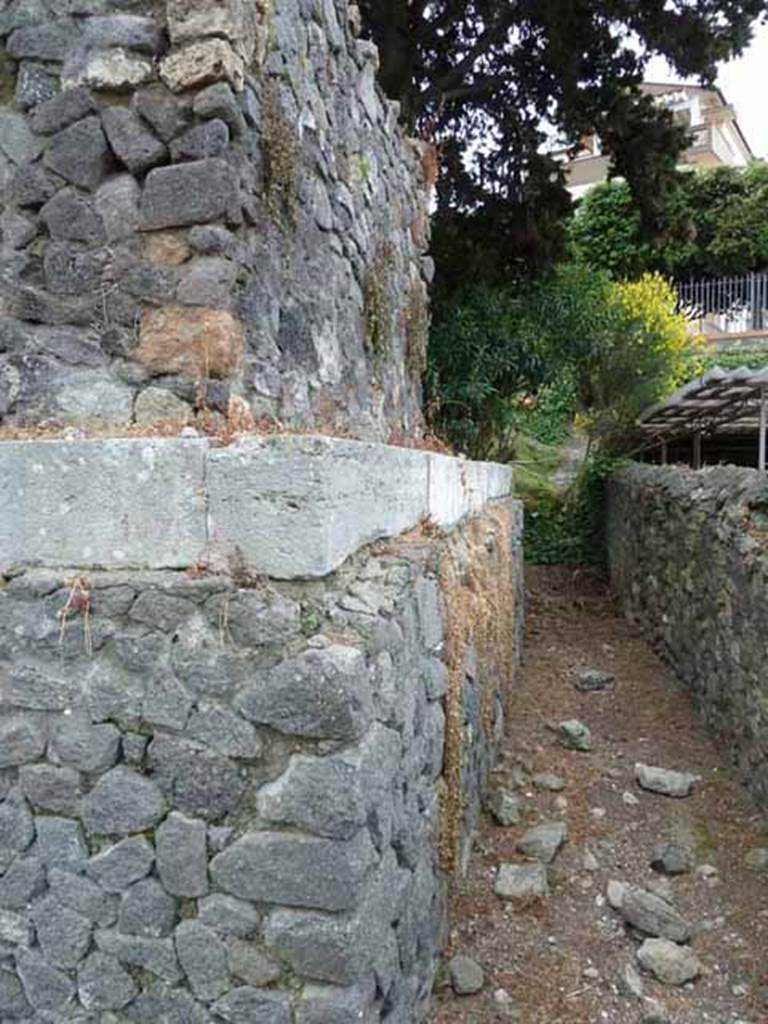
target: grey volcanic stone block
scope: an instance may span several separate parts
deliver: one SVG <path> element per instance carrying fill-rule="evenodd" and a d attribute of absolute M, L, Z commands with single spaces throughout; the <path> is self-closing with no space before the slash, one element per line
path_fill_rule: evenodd
<path fill-rule="evenodd" d="M 94 99 L 86 88 L 81 87 L 68 90 L 37 106 L 29 115 L 29 122 L 33 131 L 42 134 L 53 134 L 86 117 L 90 114 L 97 113 L 98 109 Z"/>
<path fill-rule="evenodd" d="M 48 874 L 48 881 L 51 895 L 60 905 L 68 907 L 84 917 L 103 927 L 110 925 L 116 920 L 117 914 L 116 898 L 104 892 L 102 888 L 88 878 L 63 871 L 57 868 L 50 868 Z"/>
<path fill-rule="evenodd" d="M 22 859 L 15 860 L 0 879 L 0 906 L 12 910 L 22 910 L 32 901 L 33 897 L 40 894 L 45 887 L 46 881 L 45 868 L 42 862 L 38 857 L 28 856 Z"/>
<path fill-rule="evenodd" d="M 176 921 L 176 902 L 155 878 L 146 878 L 131 886 L 123 895 L 120 904 L 118 923 L 119 930 L 124 933 L 155 938 L 163 937 L 171 934 Z"/>
<path fill-rule="evenodd" d="M 92 922 L 68 907 L 63 906 L 53 897 L 48 896 L 36 903 L 32 911 L 38 942 L 47 961 L 56 967 L 67 968 L 75 967 L 85 955 L 90 945 L 92 927 Z"/>
<path fill-rule="evenodd" d="M 103 850 L 88 861 L 87 872 L 108 892 L 120 892 L 147 875 L 154 861 L 154 849 L 144 837 L 131 837 Z"/>
<path fill-rule="evenodd" d="M 222 893 L 214 893 L 198 901 L 199 920 L 220 933 L 244 938 L 253 934 L 260 924 L 261 916 L 251 903 Z"/>
<path fill-rule="evenodd" d="M 161 31 L 153 18 L 127 14 L 91 17 L 85 20 L 84 42 L 90 47 L 97 48 L 120 47 L 151 55 L 158 52 L 161 41 Z"/>
<path fill-rule="evenodd" d="M 49 869 L 56 868 L 70 872 L 80 872 L 85 867 L 88 855 L 80 823 L 67 818 L 51 816 L 38 816 L 35 821 L 36 842 L 33 849 L 35 854 Z"/>
<path fill-rule="evenodd" d="M 148 760 L 155 780 L 180 811 L 193 817 L 199 817 L 212 821 L 235 809 L 246 785 L 246 780 L 234 762 L 197 744 L 171 735 L 156 733 L 148 749 Z"/>
<path fill-rule="evenodd" d="M 66 814 L 77 814 L 81 793 L 79 773 L 71 768 L 53 766 L 45 764 L 23 766 L 19 772 L 19 782 L 23 793 L 32 805 L 52 812 Z"/>
<path fill-rule="evenodd" d="M 98 185 L 107 169 L 109 149 L 98 117 L 88 117 L 64 129 L 53 136 L 43 158 L 45 166 L 73 184 L 88 189 L 93 189 Z"/>
<path fill-rule="evenodd" d="M 95 932 L 96 945 L 99 949 L 117 958 L 120 962 L 130 966 L 143 968 L 171 984 L 177 983 L 182 979 L 173 942 L 170 938 L 154 938 L 126 935 L 114 930 L 104 930 Z"/>
<path fill-rule="evenodd" d="M 259 812 L 265 821 L 276 824 L 292 825 L 322 836 L 338 839 L 350 839 L 366 820 L 366 803 L 360 786 L 361 778 L 360 764 L 341 755 L 322 758 L 294 755 L 285 773 L 274 782 L 261 788 L 258 797 Z"/>
<path fill-rule="evenodd" d="M 101 777 L 83 802 L 82 818 L 87 828 L 98 834 L 124 834 L 143 831 L 155 825 L 165 813 L 165 802 L 159 789 L 152 781 L 125 767 L 116 767 Z"/>
<path fill-rule="evenodd" d="M 207 1011 L 186 991 L 159 984 L 153 986 L 150 991 L 141 993 L 126 1011 L 127 1019 L 133 1024 L 197 1024 L 211 1024 L 211 1019 Z"/>
<path fill-rule="evenodd" d="M 92 201 L 73 188 L 65 188 L 60 191 L 41 208 L 40 215 L 53 239 L 58 240 L 78 241 L 97 244 L 106 241 L 106 235 L 103 223 L 95 209 Z"/>
<path fill-rule="evenodd" d="M 355 648 L 334 645 L 325 649 L 311 649 L 271 670 L 261 672 L 259 681 L 244 689 L 237 697 L 237 707 L 245 717 L 257 723 L 267 725 L 289 734 L 350 742 L 361 737 L 372 720 L 372 700 L 370 686 L 370 674 L 363 655 Z"/>
<path fill-rule="evenodd" d="M 137 566 L 149 568 L 186 567 L 196 562 L 205 548 L 206 538 L 203 492 L 205 441 L 190 438 L 168 444 L 152 439 L 115 439 L 90 442 L 0 442 L 0 550 L 5 564 L 21 560 L 61 566 Z"/>
<path fill-rule="evenodd" d="M 112 767 L 117 761 L 120 742 L 120 732 L 113 724 L 93 724 L 86 714 L 76 712 L 70 715 L 61 717 L 54 725 L 49 755 L 51 759 L 88 773 L 102 773 Z"/>
<path fill-rule="evenodd" d="M 386 446 L 318 437 L 292 437 L 275 439 L 248 438 L 231 447 L 211 452 L 209 459 L 209 508 L 210 534 L 213 545 L 221 544 L 225 554 L 236 546 L 251 569 L 281 578 L 325 575 L 361 546 L 382 536 L 393 536 L 419 522 L 427 513 L 427 459 L 424 453 Z"/>
<path fill-rule="evenodd" d="M 290 1002 L 287 994 L 267 992 L 245 986 L 234 989 L 213 1005 L 212 1010 L 230 1024 L 290 1024 L 291 1020 Z"/>
<path fill-rule="evenodd" d="M 141 225 L 144 230 L 181 226 L 201 223 L 225 217 L 237 203 L 237 187 L 231 168 L 222 158 L 213 158 L 151 170 L 146 179 L 141 201 Z"/>
<path fill-rule="evenodd" d="M 118 1010 L 130 1002 L 137 993 L 136 985 L 128 972 L 123 969 L 115 958 L 101 952 L 93 952 L 82 965 L 78 973 L 77 983 L 79 1000 L 87 1010 Z"/>
<path fill-rule="evenodd" d="M 77 41 L 80 30 L 76 22 L 68 17 L 26 27 L 21 27 L 12 32 L 6 44 L 8 54 L 16 59 L 31 58 L 47 61 L 63 61 Z"/>
<path fill-rule="evenodd" d="M 296 1024 L 356 1024 L 367 1021 L 372 1008 L 373 996 L 364 986 L 342 988 L 335 986 L 317 985 L 311 984 L 304 987 L 296 1012 Z"/>
<path fill-rule="evenodd" d="M 352 841 L 344 842 L 273 832 L 246 833 L 246 834 L 213 859 L 210 867 L 212 879 L 217 886 L 238 897 L 250 900 L 335 911 L 352 909 L 358 902 L 363 891 L 367 874 L 375 862 L 375 852 L 367 833 L 363 832 Z"/>
<path fill-rule="evenodd" d="M 208 1002 L 221 996 L 229 987 L 228 954 L 227 947 L 214 931 L 197 921 L 189 920 L 180 923 L 175 930 L 175 941 L 178 958 L 196 997 L 201 1000 Z"/>
<path fill-rule="evenodd" d="M 0 1012 L 6 1020 L 13 1021 L 25 1019 L 33 1012 L 24 994 L 20 980 L 15 973 L 5 969 L 0 969 Z"/>
<path fill-rule="evenodd" d="M 129 109 L 121 107 L 109 107 L 102 112 L 102 123 L 111 148 L 120 161 L 134 174 L 140 173 L 163 162 L 168 157 L 165 145 L 155 136 L 141 119 Z"/>
<path fill-rule="evenodd" d="M 24 764 L 35 760 L 44 753 L 46 742 L 46 724 L 38 715 L 14 715 L 0 719 L 0 768 Z"/>
<path fill-rule="evenodd" d="M 229 145 L 230 137 L 229 128 L 225 122 L 217 118 L 206 122 L 191 129 L 172 142 L 170 148 L 171 157 L 174 161 L 189 160 L 196 160 L 218 156 L 224 152 Z"/>
<path fill-rule="evenodd" d="M 224 756 L 248 759 L 256 759 L 262 751 L 262 744 L 252 725 L 223 705 L 210 701 L 199 701 L 196 709 L 189 720 L 187 731 L 191 737 L 203 743 Z"/>
<path fill-rule="evenodd" d="M 280 978 L 282 971 L 282 965 L 269 956 L 254 943 L 235 938 L 228 941 L 229 965 L 231 974 L 248 985 L 259 988 L 271 984 Z"/>
<path fill-rule="evenodd" d="M 208 890 L 206 843 L 206 826 L 204 822 L 189 818 L 177 812 L 172 812 L 156 831 L 155 841 L 158 873 L 167 892 L 180 896 L 204 896 Z"/>
<path fill-rule="evenodd" d="M 16 953 L 16 969 L 21 980 L 27 999 L 34 1008 L 41 1011 L 62 1012 L 73 999 L 75 992 L 74 986 L 65 973 L 53 967 L 36 951 L 23 950 Z"/>
<path fill-rule="evenodd" d="M 17 791 L 13 791 L 0 805 L 0 873 L 5 872 L 17 855 L 25 851 L 31 843 L 35 833 L 35 829 L 32 816 L 22 795 Z"/>

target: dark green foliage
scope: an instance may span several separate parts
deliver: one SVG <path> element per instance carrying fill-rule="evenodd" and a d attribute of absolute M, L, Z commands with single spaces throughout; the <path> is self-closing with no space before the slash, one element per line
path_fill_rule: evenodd
<path fill-rule="evenodd" d="M 605 566 L 604 507 L 606 478 L 622 464 L 620 459 L 591 454 L 586 460 L 581 473 L 572 486 L 564 495 L 550 494 L 526 503 L 524 540 L 526 560 L 538 564 L 587 564 Z"/>
<path fill-rule="evenodd" d="M 543 121 L 572 143 L 590 131 L 598 132 L 611 154 L 616 171 L 626 177 L 639 208 L 644 232 L 656 233 L 664 210 L 664 196 L 673 180 L 677 154 L 686 142 L 685 132 L 676 126 L 670 112 L 652 104 L 639 90 L 649 58 L 664 55 L 681 76 L 713 81 L 717 62 L 739 54 L 750 41 L 752 21 L 765 12 L 765 0 L 688 0 L 678 3 L 659 0 L 447 0 L 361 0 L 364 28 L 378 45 L 381 58 L 380 81 L 386 93 L 400 102 L 405 125 L 441 147 L 435 251 L 444 281 L 457 282 L 462 269 L 461 240 L 466 237 L 470 258 L 463 267 L 479 280 L 498 280 L 500 274 L 534 273 L 557 256 L 562 234 L 555 229 L 569 203 L 559 163 L 541 153 Z M 478 248 L 484 246 L 488 259 L 478 259 Z M 466 232 L 456 223 L 466 218 Z"/>
<path fill-rule="evenodd" d="M 563 372 L 588 351 L 604 327 L 606 312 L 611 302 L 611 283 L 607 276 L 582 267 L 566 266 L 540 279 L 504 287 L 481 286 L 461 290 L 442 309 L 432 329 L 427 380 L 430 403 L 436 410 L 435 428 L 460 449 L 477 458 L 509 459 L 514 456 L 514 438 L 521 425 L 521 402 L 547 385 L 561 384 Z"/>
<path fill-rule="evenodd" d="M 767 269 L 768 258 L 768 166 L 757 162 L 744 169 L 726 167 L 709 170 L 680 172 L 676 189 L 666 194 L 656 244 L 650 243 L 642 231 L 640 210 L 625 182 L 612 181 L 596 186 L 583 199 L 571 224 L 570 233 L 574 256 L 592 267 L 608 270 L 618 278 L 635 278 L 644 272 L 654 270 L 681 279 L 735 275 Z"/>

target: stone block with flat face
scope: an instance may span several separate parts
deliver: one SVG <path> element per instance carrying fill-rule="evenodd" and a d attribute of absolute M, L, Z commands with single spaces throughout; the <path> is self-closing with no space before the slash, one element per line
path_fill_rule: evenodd
<path fill-rule="evenodd" d="M 186 568 L 200 558 L 206 544 L 203 484 L 206 441 L 199 439 L 179 439 L 169 444 L 161 439 L 142 438 L 83 441 L 0 442 L 0 560 L 5 565 L 21 562 L 70 567 L 107 567 Z"/>

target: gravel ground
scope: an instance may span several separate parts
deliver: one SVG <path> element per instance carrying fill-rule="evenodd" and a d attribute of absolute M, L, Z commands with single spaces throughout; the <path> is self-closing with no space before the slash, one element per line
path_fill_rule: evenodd
<path fill-rule="evenodd" d="M 715 745 L 702 728 L 684 691 L 634 628 L 622 618 L 602 582 L 589 573 L 556 567 L 529 569 L 529 609 L 523 672 L 508 708 L 508 732 L 493 783 L 527 798 L 525 817 L 521 824 L 502 827 L 485 818 L 481 825 L 469 875 L 455 886 L 451 901 L 451 932 L 445 960 L 460 953 L 474 959 L 484 972 L 483 990 L 473 995 L 454 995 L 446 969 L 438 977 L 430 1024 L 603 1024 L 768 1024 L 768 870 L 752 870 L 744 860 L 752 847 L 768 847 L 768 818 L 752 804 L 731 769 L 727 748 Z M 632 930 L 606 900 L 607 883 L 613 879 L 664 891 L 693 928 L 691 948 L 704 966 L 700 978 L 679 988 L 665 985 L 641 971 L 642 994 L 630 994 L 622 978 L 629 964 L 639 969 L 635 953 L 644 937 Z M 493 893 L 499 864 L 525 860 L 515 847 L 524 831 L 539 822 L 565 820 L 569 838 L 549 868 L 550 896 L 522 901 L 503 901 Z M 674 799 L 641 790 L 634 778 L 634 763 L 639 762 L 702 776 L 691 797 Z M 691 853 L 692 867 L 686 873 L 668 877 L 650 869 L 655 846 L 670 839 Z M 588 754 L 560 747 L 552 725 L 575 717 L 590 728 L 594 747 Z M 581 693 L 573 684 L 579 669 L 588 667 L 616 674 L 613 689 Z M 555 772 L 567 783 L 561 792 L 539 791 L 529 780 L 540 772 Z"/>

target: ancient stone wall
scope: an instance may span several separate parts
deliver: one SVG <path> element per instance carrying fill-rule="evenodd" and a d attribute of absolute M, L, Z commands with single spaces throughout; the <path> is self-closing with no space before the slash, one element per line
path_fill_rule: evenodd
<path fill-rule="evenodd" d="M 768 486 L 765 477 L 750 469 L 719 467 L 696 472 L 678 467 L 633 466 L 612 476 L 608 490 L 608 540 L 612 581 L 629 615 L 648 631 L 681 679 L 688 686 L 709 727 L 732 749 L 733 759 L 750 791 L 764 804 L 768 804 L 768 676 L 765 668 L 768 649 Z"/>
<path fill-rule="evenodd" d="M 205 490 L 195 473 L 208 442 L 170 439 L 0 442 L 0 493 L 27 508 L 29 531 L 15 519 L 16 556 L 0 570 L 0 1020 L 32 1024 L 380 1024 L 415 1024 L 423 1018 L 444 926 L 445 881 L 466 856 L 519 655 L 522 585 L 519 502 L 477 493 L 460 461 L 345 441 L 287 438 L 263 442 L 270 466 L 300 465 L 318 487 L 328 532 L 312 536 L 334 561 L 319 568 L 308 545 L 296 544 L 292 571 L 281 561 L 281 578 L 258 572 L 233 547 L 224 563 L 200 559 L 198 514 L 216 491 L 209 462 Z M 264 452 L 245 441 L 215 472 L 246 482 L 254 533 L 264 547 L 280 543 L 279 522 L 293 515 L 293 533 L 302 534 L 305 513 L 282 477 L 265 471 Z M 361 534 L 341 528 L 345 504 L 332 505 L 321 483 L 330 463 L 349 493 L 372 494 L 371 464 L 380 471 L 378 534 L 409 532 L 362 546 Z M 419 460 L 441 484 L 443 531 L 411 501 Z M 33 481 L 42 475 L 67 481 L 48 506 Z M 105 512 L 94 477 L 110 493 L 115 481 L 128 481 Z M 45 534 L 62 537 L 71 569 L 47 542 Z M 330 542 L 340 532 L 356 550 L 345 554 Z M 248 510 L 242 505 L 241 537 L 248 533 Z M 161 568 L 169 550 L 175 551 L 174 568 Z"/>
<path fill-rule="evenodd" d="M 185 419 L 195 410 L 226 415 L 232 394 L 241 397 L 256 417 L 370 438 L 421 431 L 420 393 L 427 329 L 427 204 L 418 150 L 397 128 L 397 108 L 384 100 L 375 82 L 377 51 L 358 37 L 359 13 L 343 0 L 7 0 L 0 11 L 0 183 L 2 193 L 0 300 L 0 425 L 77 423 L 126 424 Z"/>

